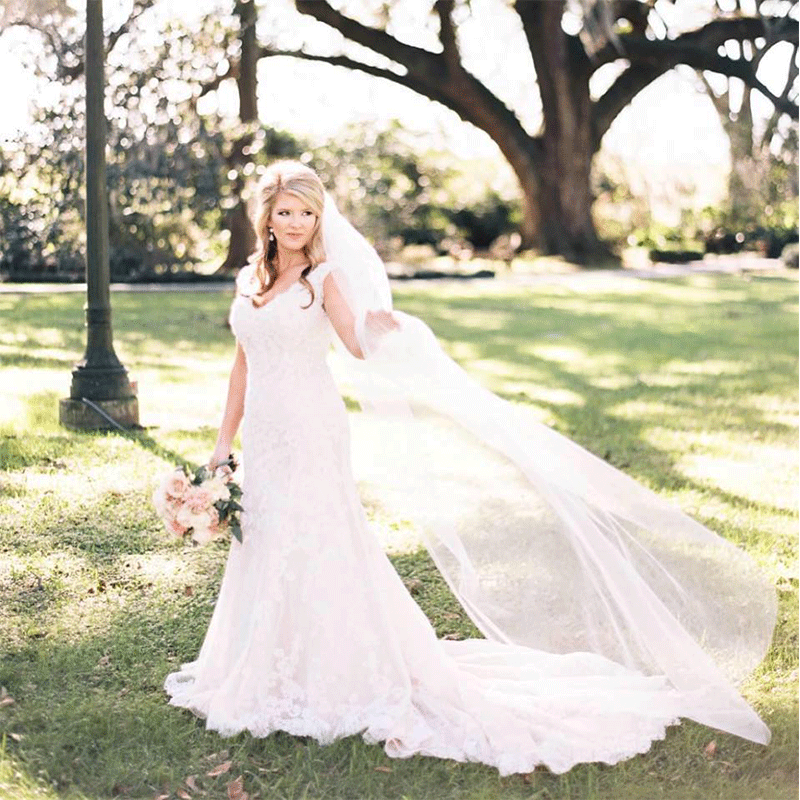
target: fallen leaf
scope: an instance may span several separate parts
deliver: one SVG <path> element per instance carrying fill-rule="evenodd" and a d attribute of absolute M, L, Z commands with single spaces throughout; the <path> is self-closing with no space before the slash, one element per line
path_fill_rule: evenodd
<path fill-rule="evenodd" d="M 232 761 L 225 761 L 214 768 L 210 771 L 205 774 L 210 777 L 216 777 L 229 771 L 232 765 Z"/>
<path fill-rule="evenodd" d="M 184 589 L 184 595 L 188 596 L 192 596 L 193 594 L 193 587 L 190 585 L 186 585 Z"/>
<path fill-rule="evenodd" d="M 170 796 L 170 794 L 162 794 L 154 797 L 154 800 L 169 800 Z"/>
<path fill-rule="evenodd" d="M 106 655 L 103 655 L 98 662 L 98 666 L 106 666 L 109 664 L 110 660 L 110 656 Z"/>
<path fill-rule="evenodd" d="M 247 795 L 243 790 L 243 776 L 240 775 L 239 777 L 227 783 L 227 792 L 229 800 L 246 800 Z"/>
<path fill-rule="evenodd" d="M 378 771 L 386 773 L 392 773 L 393 771 L 391 767 L 385 766 L 378 766 L 374 768 L 374 771 Z"/>
<path fill-rule="evenodd" d="M 18 733 L 13 732 L 9 732 L 8 735 L 15 741 L 19 742 L 23 737 L 23 735 Z"/>
<path fill-rule="evenodd" d="M 715 740 L 711 740 L 704 748 L 704 753 L 706 757 L 713 758 L 716 753 L 717 749 L 717 745 Z"/>
<path fill-rule="evenodd" d="M 193 791 L 197 792 L 199 789 L 194 776 L 188 776 L 185 780 L 186 786 Z"/>
<path fill-rule="evenodd" d="M 0 707 L 3 707 L 14 703 L 15 702 L 13 698 L 7 695 L 1 699 L 0 700 Z"/>
<path fill-rule="evenodd" d="M 181 789 L 176 790 L 176 795 L 183 800 L 191 800 L 191 796 L 187 790 Z"/>

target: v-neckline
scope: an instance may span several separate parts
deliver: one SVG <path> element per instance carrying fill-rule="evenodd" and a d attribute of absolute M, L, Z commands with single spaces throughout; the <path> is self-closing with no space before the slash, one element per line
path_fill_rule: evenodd
<path fill-rule="evenodd" d="M 279 297 L 288 293 L 294 286 L 299 285 L 299 279 L 293 282 L 285 289 L 279 292 L 275 293 L 260 306 L 253 305 L 251 298 L 249 296 L 247 299 L 251 300 L 250 304 L 254 310 L 258 311 L 269 305 Z"/>
<path fill-rule="evenodd" d="M 249 295 L 246 299 L 250 300 L 250 304 L 253 309 L 257 311 L 261 310 L 271 303 L 279 297 L 286 294 L 295 286 L 300 284 L 300 277 L 302 277 L 302 270 L 297 278 L 283 290 L 274 294 L 261 305 L 257 306 L 253 305 L 251 297 Z"/>

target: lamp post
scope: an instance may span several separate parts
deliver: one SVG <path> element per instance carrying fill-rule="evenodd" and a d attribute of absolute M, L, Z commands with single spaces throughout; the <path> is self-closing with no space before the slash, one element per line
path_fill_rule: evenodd
<path fill-rule="evenodd" d="M 84 307 L 86 314 L 87 344 L 83 359 L 76 364 L 72 372 L 70 397 L 59 400 L 59 423 L 66 427 L 76 429 L 92 429 L 116 427 L 138 427 L 138 401 L 135 388 L 114 351 L 111 318 L 109 282 L 108 208 L 105 164 L 106 122 L 104 107 L 104 48 L 102 0 L 86 0 L 85 66 L 86 92 L 86 266 L 87 302 Z"/>

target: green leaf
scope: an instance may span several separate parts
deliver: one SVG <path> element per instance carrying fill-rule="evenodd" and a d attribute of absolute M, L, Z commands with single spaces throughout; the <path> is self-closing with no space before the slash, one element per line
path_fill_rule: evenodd
<path fill-rule="evenodd" d="M 243 541 L 241 528 L 239 524 L 231 521 L 230 528 L 231 533 L 240 543 Z"/>

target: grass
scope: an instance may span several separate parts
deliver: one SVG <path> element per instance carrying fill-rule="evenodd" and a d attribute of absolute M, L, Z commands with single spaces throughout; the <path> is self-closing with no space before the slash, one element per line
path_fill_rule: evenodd
<path fill-rule="evenodd" d="M 780 800 L 797 794 L 797 280 L 787 273 L 754 278 L 702 275 L 663 281 L 641 281 L 622 276 L 524 288 L 495 284 L 398 286 L 396 305 L 427 320 L 447 350 L 483 383 L 509 399 L 534 405 L 543 420 L 663 495 L 753 554 L 774 580 L 782 603 L 773 648 L 743 691 L 774 732 L 767 748 L 690 723 L 675 727 L 645 755 L 614 766 L 582 764 L 561 777 L 542 772 L 500 778 L 493 768 L 423 757 L 395 761 L 353 736 L 324 748 L 279 732 L 261 740 L 244 735 L 222 740 L 184 710 L 168 706 L 161 688 L 165 674 L 196 654 L 212 610 L 228 545 L 183 550 L 164 536 L 148 499 L 156 475 L 183 459 L 199 464 L 210 454 L 222 413 L 233 346 L 225 321 L 230 297 L 211 293 L 118 294 L 113 297 L 116 351 L 138 385 L 143 433 L 73 433 L 57 426 L 58 399 L 68 395 L 70 371 L 84 350 L 82 295 L 0 296 L 0 310 L 6 322 L 0 333 L 0 687 L 0 799 L 181 797 L 228 798 L 228 782 L 241 775 L 250 798 L 346 798 L 592 800 L 681 799 Z M 388 523 L 382 533 L 395 566 L 441 635 L 468 636 L 474 632 L 426 555 Z M 227 760 L 231 770 L 213 778 L 206 773 Z"/>

